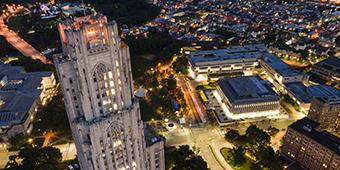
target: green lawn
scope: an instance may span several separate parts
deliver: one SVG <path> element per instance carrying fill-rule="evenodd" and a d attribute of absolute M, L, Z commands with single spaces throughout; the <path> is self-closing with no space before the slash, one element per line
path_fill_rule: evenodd
<path fill-rule="evenodd" d="M 231 149 L 227 148 L 222 148 L 220 151 L 224 158 L 230 166 L 233 166 L 231 167 L 235 170 L 248 170 L 252 169 L 250 168 L 252 164 L 253 161 L 249 158 L 250 157 L 245 156 L 246 160 L 244 164 L 240 166 L 236 166 L 232 165 L 228 158 L 230 154 L 229 151 Z"/>

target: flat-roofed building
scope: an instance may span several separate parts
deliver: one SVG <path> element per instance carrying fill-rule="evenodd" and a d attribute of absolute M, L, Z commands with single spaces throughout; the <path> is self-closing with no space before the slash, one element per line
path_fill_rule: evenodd
<path fill-rule="evenodd" d="M 282 155 L 287 158 L 298 163 L 305 169 L 314 170 L 340 170 L 340 139 L 337 137 L 327 132 L 318 129 L 319 123 L 316 122 L 306 117 L 302 119 L 297 121 L 289 126 L 287 132 L 285 136 L 283 145 L 282 150 Z"/>
<path fill-rule="evenodd" d="M 15 67 L 8 65 L 0 64 L 0 131 L 0 137 L 4 143 L 6 142 L 12 137 L 16 134 L 22 132 L 29 134 L 32 128 L 32 122 L 37 111 L 39 107 L 47 101 L 49 97 L 49 93 L 48 91 L 56 85 L 56 81 L 53 73 L 48 71 L 44 72 L 25 72 L 24 67 Z"/>
<path fill-rule="evenodd" d="M 250 71 L 254 69 L 258 64 L 258 58 L 268 49 L 262 44 L 254 44 L 256 45 L 234 46 L 224 49 L 212 50 L 196 51 L 192 52 L 188 55 L 189 67 L 189 71 L 191 76 L 197 80 L 204 80 L 208 79 L 208 76 L 215 75 L 221 75 L 231 73 L 242 73 L 245 71 Z"/>
<path fill-rule="evenodd" d="M 297 102 L 303 112 L 308 113 L 309 110 L 311 105 L 312 99 L 315 97 L 323 97 L 323 98 L 332 96 L 336 97 L 340 97 L 340 90 L 338 90 L 332 87 L 324 85 L 315 85 L 307 86 L 300 82 L 296 82 L 298 83 L 288 83 L 284 84 L 285 90 L 289 96 L 291 98 Z"/>
<path fill-rule="evenodd" d="M 264 117 L 271 116 L 279 114 L 279 102 L 280 98 L 273 90 L 270 86 L 269 82 L 261 79 L 257 76 L 243 76 L 245 77 L 227 78 L 222 78 L 218 80 L 218 84 L 217 89 L 214 93 L 215 97 L 220 104 L 224 112 L 228 118 L 233 119 L 255 118 L 260 117 Z"/>
<path fill-rule="evenodd" d="M 281 89 L 283 90 L 284 86 L 283 83 L 303 82 L 308 80 L 308 76 L 302 72 L 294 69 L 285 63 L 279 58 L 273 54 L 267 53 L 261 57 L 260 64 L 264 69 L 268 75 L 271 79 L 270 80 L 276 88 Z"/>
<path fill-rule="evenodd" d="M 324 60 L 313 65 L 312 68 L 312 73 L 318 76 L 324 80 L 336 83 L 338 85 L 340 85 L 340 58 L 336 57 L 331 57 L 329 58 Z"/>

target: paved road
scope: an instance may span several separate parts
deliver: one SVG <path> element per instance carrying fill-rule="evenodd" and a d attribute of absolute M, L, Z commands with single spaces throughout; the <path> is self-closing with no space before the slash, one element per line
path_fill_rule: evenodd
<path fill-rule="evenodd" d="M 213 170 L 231 170 L 233 169 L 229 166 L 220 153 L 220 149 L 224 147 L 232 148 L 232 145 L 225 140 L 220 132 L 219 127 L 215 127 L 210 125 L 204 126 L 206 127 L 181 128 L 177 126 L 178 128 L 171 130 L 165 134 L 163 134 L 166 138 L 166 146 L 171 146 L 188 145 L 192 147 L 199 147 L 199 155 L 201 155 L 207 163 L 209 168 Z"/>
<path fill-rule="evenodd" d="M 181 88 L 184 95 L 184 97 L 188 106 L 190 109 L 190 115 L 200 122 L 205 123 L 207 122 L 207 117 L 205 108 L 196 92 L 195 88 L 190 84 L 192 83 L 187 82 L 183 76 L 178 74 L 176 74 L 176 79 L 178 84 Z"/>
<path fill-rule="evenodd" d="M 15 48 L 26 57 L 30 57 L 35 60 L 39 60 L 44 63 L 47 64 L 52 64 L 52 62 L 48 60 L 47 59 L 47 58 L 29 44 L 15 33 L 14 31 L 10 30 L 4 21 L 8 16 L 4 14 L 0 16 L 0 35 L 4 36 L 7 41 Z M 18 11 L 24 9 L 22 8 L 18 8 L 14 13 Z M 13 14 L 7 14 L 10 16 Z"/>

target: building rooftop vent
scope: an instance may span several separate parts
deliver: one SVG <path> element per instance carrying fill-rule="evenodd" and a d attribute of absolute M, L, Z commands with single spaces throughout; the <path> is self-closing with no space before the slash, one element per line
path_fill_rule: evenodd
<path fill-rule="evenodd" d="M 307 125 L 303 125 L 303 129 L 308 132 L 311 132 L 312 131 L 312 127 L 308 124 Z"/>

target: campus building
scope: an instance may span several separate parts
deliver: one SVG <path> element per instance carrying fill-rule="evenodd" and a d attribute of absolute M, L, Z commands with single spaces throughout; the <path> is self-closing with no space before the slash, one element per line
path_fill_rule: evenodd
<path fill-rule="evenodd" d="M 308 76 L 306 76 L 303 72 L 295 70 L 285 63 L 279 58 L 273 54 L 267 53 L 261 57 L 260 63 L 261 67 L 265 70 L 266 74 L 270 77 L 269 81 L 278 89 L 283 90 L 284 88 L 284 84 L 287 83 L 304 82 L 308 80 Z"/>
<path fill-rule="evenodd" d="M 302 168 L 312 170 L 340 170 L 340 139 L 327 132 L 318 129 L 320 124 L 306 117 L 302 119 L 297 121 L 289 126 L 285 137 L 282 149 L 282 155 L 292 161 L 296 161 Z"/>
<path fill-rule="evenodd" d="M 340 135 L 340 96 L 329 96 L 325 97 L 315 97 L 312 101 L 308 114 L 308 117 L 314 120 L 315 121 L 320 123 L 320 128 L 324 130 L 326 130 L 333 133 L 337 133 L 337 135 Z"/>
<path fill-rule="evenodd" d="M 313 98 L 318 97 L 326 98 L 329 97 L 333 97 L 340 98 L 340 90 L 338 90 L 332 87 L 324 85 L 313 85 L 307 86 L 302 83 L 298 82 L 296 83 L 290 83 L 284 84 L 286 94 L 298 104 L 301 110 L 307 114 L 311 106 L 312 100 Z"/>
<path fill-rule="evenodd" d="M 271 116 L 279 114 L 279 106 L 280 108 L 279 100 L 279 96 L 274 92 L 270 86 L 269 82 L 261 79 L 257 76 L 244 76 L 246 77 L 226 78 L 222 78 L 218 80 L 218 84 L 217 89 L 214 94 L 215 97 L 218 101 L 227 117 L 231 119 L 236 119 L 255 118 Z"/>
<path fill-rule="evenodd" d="M 336 57 L 331 57 L 329 58 L 324 60 L 320 62 L 313 65 L 312 68 L 312 73 L 318 76 L 322 79 L 326 81 L 330 81 L 331 83 L 335 83 L 336 85 L 340 85 L 340 58 Z"/>
<path fill-rule="evenodd" d="M 133 84 L 130 61 L 129 48 L 121 41 L 117 27 L 117 23 L 113 21 L 108 22 L 105 16 L 99 15 L 93 15 L 71 19 L 66 19 L 59 24 L 59 29 L 63 50 L 62 54 L 54 56 L 54 60 L 58 75 L 60 79 L 70 125 L 77 150 L 77 156 L 82 170 L 97 170 L 110 169 L 120 170 L 125 169 L 148 170 L 153 168 L 161 170 L 165 169 L 164 164 L 164 149 L 161 144 L 155 149 L 149 149 L 148 146 L 156 146 L 158 142 L 164 142 L 161 140 L 157 140 L 151 145 L 146 145 L 144 124 L 141 118 L 138 99 L 134 96 Z"/>
<path fill-rule="evenodd" d="M 188 56 L 189 66 L 189 70 L 190 76 L 194 78 L 199 81 L 202 80 L 207 80 L 209 76 L 217 77 L 219 76 L 223 76 L 223 74 L 233 74 L 238 73 L 243 74 L 244 71 L 252 71 L 258 64 L 258 59 L 262 54 L 262 53 L 266 51 L 266 47 L 261 44 L 254 44 L 256 45 L 234 46 L 226 49 L 210 50 L 197 51 L 191 52 Z"/>
<path fill-rule="evenodd" d="M 44 72 L 26 72 L 23 67 L 6 65 L 1 63 L 0 66 L 0 134 L 1 142 L 7 143 L 9 139 L 17 134 L 22 132 L 30 134 L 31 130 L 33 127 L 32 122 L 39 107 L 44 104 L 48 101 L 50 97 L 50 93 L 56 85 L 56 81 L 53 73 L 48 71 Z"/>

